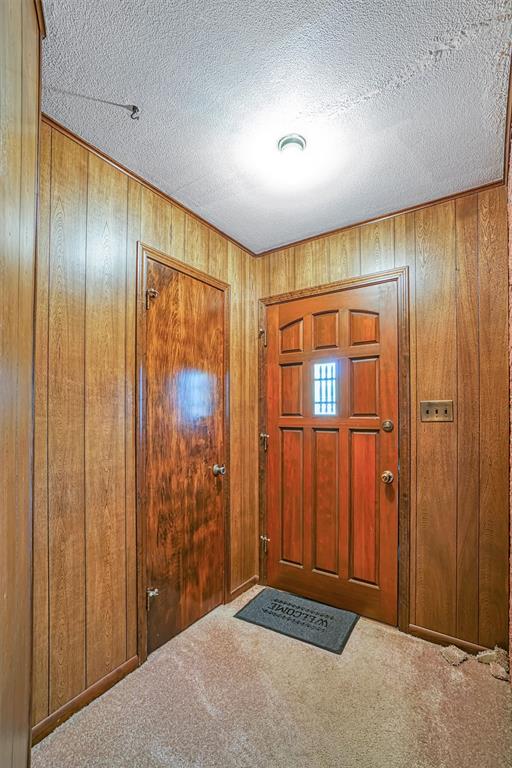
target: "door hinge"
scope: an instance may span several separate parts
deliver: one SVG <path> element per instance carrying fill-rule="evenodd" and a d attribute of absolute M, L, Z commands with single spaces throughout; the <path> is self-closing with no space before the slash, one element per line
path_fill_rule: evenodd
<path fill-rule="evenodd" d="M 268 544 L 270 543 L 270 539 L 265 535 L 260 535 L 261 545 L 263 549 L 263 553 L 266 555 L 268 551 Z"/>
<path fill-rule="evenodd" d="M 263 346 L 267 348 L 267 333 L 265 328 L 261 327 L 259 329 L 259 338 L 263 338 Z"/>
<path fill-rule="evenodd" d="M 259 436 L 262 447 L 265 453 L 268 451 L 269 438 L 269 434 L 264 432 L 261 432 Z"/>
<path fill-rule="evenodd" d="M 148 587 L 146 590 L 146 610 L 149 611 L 150 609 L 150 604 L 151 600 L 159 595 L 159 589 L 157 588 L 152 588 Z"/>
<path fill-rule="evenodd" d="M 158 291 L 155 289 L 151 288 L 146 290 L 146 310 L 148 310 L 150 306 L 150 301 L 156 299 L 158 295 Z"/>

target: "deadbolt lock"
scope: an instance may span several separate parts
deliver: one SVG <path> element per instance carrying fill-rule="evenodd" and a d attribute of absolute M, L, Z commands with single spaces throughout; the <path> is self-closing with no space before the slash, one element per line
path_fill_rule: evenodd
<path fill-rule="evenodd" d="M 212 469 L 214 477 L 220 476 L 224 476 L 226 473 L 226 468 L 224 464 L 220 465 L 216 464 L 214 464 Z"/>
<path fill-rule="evenodd" d="M 382 473 L 381 478 L 382 482 L 386 484 L 390 484 L 393 482 L 394 478 L 393 472 L 390 471 L 390 470 L 386 470 Z"/>
<path fill-rule="evenodd" d="M 382 422 L 382 427 L 383 431 L 388 432 L 392 432 L 394 428 L 394 422 L 390 420 L 386 420 Z"/>

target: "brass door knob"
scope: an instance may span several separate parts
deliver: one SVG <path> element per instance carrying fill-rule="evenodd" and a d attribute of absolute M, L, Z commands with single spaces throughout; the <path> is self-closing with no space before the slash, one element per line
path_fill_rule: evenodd
<path fill-rule="evenodd" d="M 226 468 L 224 464 L 221 465 L 215 464 L 212 469 L 214 476 L 224 476 L 226 473 Z"/>
<path fill-rule="evenodd" d="M 393 472 L 390 471 L 390 470 L 386 470 L 382 473 L 381 478 L 382 482 L 386 484 L 390 484 L 393 482 L 394 478 Z"/>

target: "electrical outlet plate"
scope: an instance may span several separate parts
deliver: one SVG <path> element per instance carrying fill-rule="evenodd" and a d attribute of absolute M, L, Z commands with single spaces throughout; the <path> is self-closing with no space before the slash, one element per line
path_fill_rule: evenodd
<path fill-rule="evenodd" d="M 435 401 L 420 401 L 420 416 L 422 422 L 453 422 L 453 400 L 439 400 Z"/>

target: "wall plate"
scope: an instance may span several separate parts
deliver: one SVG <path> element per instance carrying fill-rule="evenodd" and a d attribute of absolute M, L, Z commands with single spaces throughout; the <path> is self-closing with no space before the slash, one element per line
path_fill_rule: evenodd
<path fill-rule="evenodd" d="M 434 401 L 420 401 L 420 416 L 422 422 L 453 422 L 453 400 L 438 400 Z"/>

